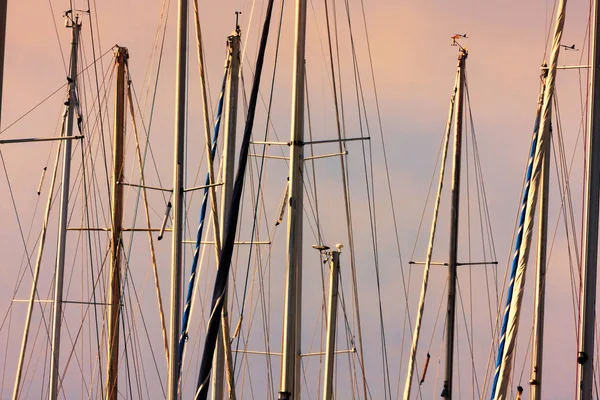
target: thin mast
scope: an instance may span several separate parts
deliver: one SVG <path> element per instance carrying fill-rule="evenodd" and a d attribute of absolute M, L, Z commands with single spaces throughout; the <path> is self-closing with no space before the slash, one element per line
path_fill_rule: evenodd
<path fill-rule="evenodd" d="M 336 334 L 337 314 L 338 292 L 339 271 L 340 269 L 339 260 L 341 245 L 338 245 L 338 250 L 331 252 L 329 297 L 327 327 L 324 382 L 323 397 L 324 400 L 331 400 L 333 395 L 333 376 L 335 353 L 335 344 Z"/>
<path fill-rule="evenodd" d="M 283 327 L 283 335 L 279 400 L 299 399 L 300 354 L 301 310 L 302 257 L 303 193 L 302 177 L 303 167 L 304 109 L 305 38 L 306 32 L 306 0 L 296 0 L 296 15 L 294 70 L 292 93 L 292 110 L 290 152 L 288 217 L 287 257 L 286 262 L 286 280 Z"/>
<path fill-rule="evenodd" d="M 172 246 L 171 274 L 170 324 L 168 378 L 168 386 L 167 399 L 172 400 L 178 399 L 179 375 L 179 330 L 181 325 L 182 247 L 183 214 L 184 154 L 185 116 L 186 85 L 187 67 L 186 60 L 187 42 L 188 0 L 179 0 L 178 7 L 178 27 L 176 73 L 176 89 L 174 151 L 173 182 L 173 223 Z"/>
<path fill-rule="evenodd" d="M 530 394 L 530 400 L 541 400 L 541 387 L 543 351 L 544 317 L 545 305 L 545 288 L 547 248 L 549 180 L 550 164 L 550 153 L 551 125 L 546 125 L 548 132 L 548 140 L 544 142 L 542 151 L 543 155 L 543 159 L 542 168 L 540 174 L 541 199 L 538 210 L 539 217 L 538 230 L 538 241 L 536 271 L 535 292 L 534 320 L 533 339 L 531 361 L 531 377 L 529 383 L 531 385 Z M 547 74 L 547 69 L 544 69 L 543 80 Z M 544 90 L 544 84 L 542 90 Z"/>
<path fill-rule="evenodd" d="M 460 188 L 461 159 L 462 155 L 462 136 L 463 102 L 465 67 L 465 61 L 467 57 L 467 51 L 461 47 L 459 52 L 458 61 L 458 79 L 456 99 L 456 113 L 454 119 L 454 151 L 451 197 L 451 214 L 450 235 L 448 296 L 446 330 L 446 359 L 444 389 L 443 388 L 442 397 L 452 399 L 453 355 L 454 343 L 457 266 L 458 236 Z"/>
<path fill-rule="evenodd" d="M 52 352 L 51 357 L 49 399 L 56 400 L 58 396 L 60 344 L 63 297 L 63 289 L 68 211 L 72 140 L 66 140 L 64 144 L 61 202 L 61 208 L 59 220 L 58 247 L 55 281 L 55 287 L 52 328 Z M 77 104 L 76 95 L 77 69 L 78 44 L 81 25 L 78 21 L 78 17 L 71 19 L 71 12 L 67 12 L 67 17 L 70 22 L 69 26 L 72 30 L 72 39 L 69 78 L 68 108 L 67 124 L 65 136 L 72 136 L 74 112 Z"/>
<path fill-rule="evenodd" d="M 106 400 L 116 400 L 118 395 L 119 336 L 119 322 L 121 299 L 121 242 L 123 215 L 123 186 L 119 183 L 123 181 L 124 171 L 125 107 L 125 63 L 128 56 L 127 48 L 115 47 L 116 74 L 114 135 L 113 144 L 113 164 L 111 188 L 112 212 L 112 224 L 110 238 L 110 281 L 108 302 L 109 306 L 108 331 L 107 378 Z"/>
<path fill-rule="evenodd" d="M 590 73 L 590 83 L 589 120 L 587 144 L 588 153 L 587 166 L 587 177 L 585 191 L 585 196 L 583 238 L 583 254 L 582 279 L 580 299 L 580 321 L 578 351 L 578 371 L 577 400 L 592 399 L 592 393 L 594 374 L 594 343 L 597 267 L 599 203 L 600 199 L 600 108 L 596 105 L 600 97 L 600 82 L 597 76 L 598 69 L 600 65 L 600 31 L 599 26 L 600 3 L 595 0 L 593 10 L 592 55 Z"/>
<path fill-rule="evenodd" d="M 223 187 L 221 195 L 220 230 L 220 243 L 224 242 L 224 229 L 231 201 L 231 192 L 233 188 L 235 159 L 238 90 L 240 59 L 240 31 L 236 20 L 236 30 L 228 38 L 228 45 L 231 52 L 230 65 L 225 92 L 224 121 L 223 168 Z M 224 376 L 225 369 L 230 394 L 229 398 L 235 399 L 235 395 L 232 366 L 229 328 L 227 290 L 225 289 L 222 312 L 221 325 L 221 335 L 217 335 L 217 344 L 215 353 L 213 381 L 212 386 L 212 400 L 223 400 Z"/>

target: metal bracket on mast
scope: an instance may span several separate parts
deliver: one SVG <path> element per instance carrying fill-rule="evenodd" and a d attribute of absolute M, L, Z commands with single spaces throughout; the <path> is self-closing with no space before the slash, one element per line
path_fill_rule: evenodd
<path fill-rule="evenodd" d="M 26 138 L 6 139 L 0 140 L 0 144 L 24 143 L 33 142 L 59 141 L 80 139 L 84 138 L 83 134 L 78 136 L 67 136 L 69 137 L 64 136 L 56 137 L 34 138 Z"/>
<path fill-rule="evenodd" d="M 483 265 L 496 265 L 499 263 L 496 261 L 491 261 L 487 262 L 483 261 L 484 262 L 471 262 L 461 263 L 457 262 L 456 265 L 459 266 L 464 266 Z M 448 266 L 448 262 L 430 262 L 430 265 L 435 266 L 433 265 L 440 266 Z M 420 261 L 409 261 L 409 265 L 424 265 L 427 263 Z"/>
<path fill-rule="evenodd" d="M 293 143 L 291 142 L 285 142 L 263 141 L 252 141 L 251 144 L 275 145 L 286 146 L 291 146 L 292 144 L 301 146 L 317 144 L 336 143 L 354 141 L 370 140 L 372 138 L 368 137 L 345 138 L 341 139 L 330 139 L 311 141 L 297 141 Z"/>

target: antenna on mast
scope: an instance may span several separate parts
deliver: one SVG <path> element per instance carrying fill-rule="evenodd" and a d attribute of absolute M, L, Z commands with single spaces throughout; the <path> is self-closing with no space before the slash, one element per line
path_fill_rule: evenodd
<path fill-rule="evenodd" d="M 239 34 L 241 30 L 239 24 L 239 16 L 243 13 L 240 11 L 235 11 L 235 32 Z"/>

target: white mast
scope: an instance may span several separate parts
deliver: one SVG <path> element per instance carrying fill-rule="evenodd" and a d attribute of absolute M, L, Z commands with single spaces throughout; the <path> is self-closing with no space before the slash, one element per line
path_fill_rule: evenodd
<path fill-rule="evenodd" d="M 303 162 L 304 116 L 304 77 L 306 18 L 306 0 L 296 0 L 296 18 L 294 72 L 292 92 L 292 109 L 290 154 L 288 217 L 288 228 L 284 317 L 281 369 L 279 400 L 299 399 L 300 353 L 301 311 L 302 263 L 303 187 L 302 182 Z"/>
<path fill-rule="evenodd" d="M 52 351 L 50 363 L 50 377 L 49 400 L 56 400 L 58 396 L 60 344 L 63 297 L 63 287 L 65 259 L 70 179 L 72 140 L 66 140 L 64 144 L 61 202 L 61 208 L 59 220 L 58 247 L 55 281 L 55 287 L 52 328 Z M 72 136 L 74 111 L 77 105 L 76 85 L 77 79 L 77 61 L 79 36 L 81 25 L 78 21 L 78 17 L 71 18 L 72 12 L 67 12 L 68 25 L 72 30 L 72 39 L 69 76 L 68 113 L 66 131 L 64 135 L 68 137 Z"/>
<path fill-rule="evenodd" d="M 538 211 L 539 216 L 538 229 L 538 241 L 536 271 L 535 292 L 534 323 L 531 360 L 531 377 L 529 383 L 531 385 L 530 394 L 530 400 L 541 400 L 541 389 L 543 350 L 544 318 L 545 304 L 545 287 L 547 256 L 548 204 L 549 191 L 550 159 L 550 153 L 551 127 L 549 123 L 546 127 L 548 140 L 544 142 L 542 151 L 543 157 L 542 168 L 540 174 L 541 199 Z M 544 80 L 547 73 L 547 68 L 543 68 Z"/>
<path fill-rule="evenodd" d="M 224 121 L 223 168 L 223 187 L 221 195 L 220 232 L 221 244 L 224 240 L 224 229 L 228 211 L 231 201 L 231 192 L 233 188 L 236 144 L 236 131 L 239 75 L 240 61 L 240 32 L 236 22 L 236 30 L 227 38 L 231 53 L 229 74 L 225 90 Z M 224 376 L 224 370 L 228 369 L 227 377 L 230 387 L 230 398 L 236 394 L 233 388 L 233 377 L 229 376 L 232 372 L 232 365 L 225 366 L 231 363 L 231 351 L 229 341 L 229 328 L 227 290 L 224 295 L 221 324 L 221 335 L 218 335 L 213 365 L 212 386 L 212 400 L 223 400 Z"/>
<path fill-rule="evenodd" d="M 598 235 L 598 224 L 600 193 L 600 107 L 596 104 L 600 97 L 600 84 L 597 74 L 600 63 L 600 33 L 599 24 L 600 4 L 595 0 L 593 8 L 594 13 L 592 26 L 593 32 L 591 36 L 592 54 L 590 73 L 590 90 L 589 113 L 590 117 L 588 129 L 587 147 L 588 151 L 583 229 L 583 257 L 581 293 L 580 302 L 580 321 L 578 351 L 578 371 L 577 400 L 592 399 L 592 394 L 594 374 L 594 341 L 597 269 Z"/>
<path fill-rule="evenodd" d="M 460 47 L 458 62 L 459 78 L 457 86 L 456 105 L 456 111 L 454 119 L 454 152 L 451 197 L 451 211 L 450 240 L 448 282 L 448 296 L 446 330 L 446 359 L 444 389 L 443 388 L 442 397 L 452 399 L 453 354 L 455 323 L 456 288 L 457 272 L 458 231 L 459 223 L 460 179 L 461 168 L 462 146 L 462 130 L 463 108 L 464 103 L 463 98 L 464 89 L 465 61 L 467 57 L 467 52 L 464 48 Z"/>
<path fill-rule="evenodd" d="M 171 274 L 170 324 L 168 376 L 168 386 L 167 399 L 172 400 L 178 399 L 179 375 L 179 338 L 181 323 L 182 249 L 183 211 L 184 157 L 185 111 L 187 66 L 186 62 L 188 11 L 188 0 L 179 0 L 178 7 L 178 27 L 176 73 L 176 92 L 175 117 L 173 189 L 173 223 L 172 246 Z"/>
<path fill-rule="evenodd" d="M 324 377 L 323 400 L 332 400 L 333 392 L 333 375 L 335 355 L 335 344 L 336 336 L 337 314 L 339 272 L 340 268 L 339 262 L 340 250 L 342 246 L 338 244 L 336 250 L 331 252 L 329 296 L 327 323 L 326 348 L 325 369 Z"/>

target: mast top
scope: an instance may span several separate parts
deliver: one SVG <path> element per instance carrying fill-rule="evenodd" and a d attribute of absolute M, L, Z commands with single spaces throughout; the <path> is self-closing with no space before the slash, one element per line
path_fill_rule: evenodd
<path fill-rule="evenodd" d="M 79 22 L 79 13 L 89 14 L 91 12 L 88 10 L 73 10 L 72 9 L 65 11 L 65 12 L 63 16 L 65 19 L 65 27 L 70 28 L 74 27 L 75 26 L 79 27 L 81 26 L 81 22 Z"/>
<path fill-rule="evenodd" d="M 239 35 L 241 31 L 239 24 L 239 16 L 243 13 L 240 11 L 235 11 L 235 34 Z"/>

